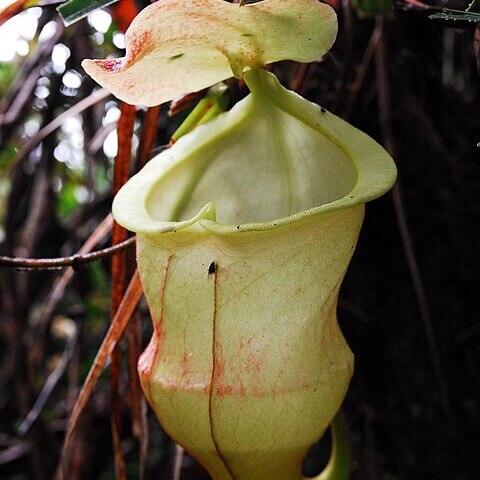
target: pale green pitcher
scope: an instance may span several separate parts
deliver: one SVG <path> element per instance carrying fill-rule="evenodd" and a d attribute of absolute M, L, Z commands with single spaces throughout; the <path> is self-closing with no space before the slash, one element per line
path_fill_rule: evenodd
<path fill-rule="evenodd" d="M 301 480 L 301 464 L 308 449 L 324 434 L 344 399 L 353 369 L 353 356 L 338 327 L 336 309 L 340 286 L 355 247 L 363 219 L 365 203 L 385 193 L 395 182 L 396 168 L 385 150 L 359 130 L 281 86 L 275 76 L 263 70 L 252 69 L 244 75 L 251 94 L 231 110 L 179 140 L 173 147 L 157 156 L 122 188 L 114 202 L 113 213 L 118 223 L 137 233 L 137 256 L 142 282 L 154 325 L 152 340 L 139 361 L 139 372 L 144 392 L 165 431 L 178 443 L 185 447 L 206 469 L 214 480 Z"/>

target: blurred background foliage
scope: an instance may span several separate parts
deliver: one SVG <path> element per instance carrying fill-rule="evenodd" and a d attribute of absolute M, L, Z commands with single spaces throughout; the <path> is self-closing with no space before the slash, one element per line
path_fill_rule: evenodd
<path fill-rule="evenodd" d="M 480 336 L 478 290 L 480 279 L 479 243 L 480 203 L 478 199 L 480 130 L 478 58 L 480 33 L 475 23 L 431 20 L 428 6 L 417 1 L 331 0 L 341 22 L 338 39 L 329 55 L 309 67 L 286 62 L 272 66 L 282 82 L 362 129 L 389 148 L 398 163 L 400 182 L 392 194 L 369 205 L 361 239 L 343 287 L 339 307 L 339 321 L 356 358 L 356 372 L 344 407 L 351 426 L 355 462 L 351 478 L 369 480 L 471 480 L 478 475 L 476 465 L 480 411 L 479 386 Z M 113 163 L 118 151 L 117 125 L 122 107 L 117 100 L 101 92 L 79 65 L 84 58 L 122 57 L 124 32 L 135 12 L 149 4 L 149 0 L 123 0 L 64 28 L 53 2 L 21 11 L 33 3 L 17 1 L 18 14 L 0 26 L 0 254 L 15 257 L 59 257 L 75 254 L 108 214 L 112 198 Z M 108 326 L 111 282 L 109 257 L 79 267 L 58 299 L 54 294 L 63 272 L 0 268 L 0 479 L 55 479 L 68 416 Z M 111 400 L 108 370 L 102 377 L 77 428 L 70 479 L 115 478 L 110 423 Z M 128 478 L 139 478 L 141 443 L 132 428 L 132 404 L 127 361 L 132 352 L 122 343 L 122 442 Z M 144 478 L 172 479 L 175 449 L 148 411 L 149 451 Z M 162 149 L 195 102 L 196 96 L 174 106 L 177 113 L 169 116 L 169 105 L 163 106 L 154 121 L 155 136 L 150 156 Z M 328 438 L 313 449 L 304 465 L 307 474 L 318 472 L 328 449 Z M 134 124 L 131 157 L 137 157 L 148 112 L 138 107 Z M 135 318 L 143 347 L 151 334 L 148 314 L 143 304 Z M 200 467 L 187 456 L 183 460 L 182 479 L 206 478 Z M 465 11 L 469 2 L 438 0 L 427 4 Z M 229 85 L 232 102 L 245 95 L 244 86 L 233 81 Z M 106 247 L 110 241 L 107 227 L 94 248 Z M 126 264 L 134 260 L 130 249 Z"/>

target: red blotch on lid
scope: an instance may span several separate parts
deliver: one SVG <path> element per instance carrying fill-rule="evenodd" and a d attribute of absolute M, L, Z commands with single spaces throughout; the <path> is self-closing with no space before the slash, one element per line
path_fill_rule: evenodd
<path fill-rule="evenodd" d="M 123 59 L 108 59 L 101 61 L 97 62 L 99 66 L 109 73 L 112 73 L 117 71 L 121 68 L 123 61 Z"/>

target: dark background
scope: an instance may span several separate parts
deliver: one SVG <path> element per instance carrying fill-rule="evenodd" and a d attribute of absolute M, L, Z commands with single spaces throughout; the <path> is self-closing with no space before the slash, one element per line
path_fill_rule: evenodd
<path fill-rule="evenodd" d="M 339 317 L 344 333 L 356 356 L 356 371 L 345 407 L 352 424 L 358 470 L 353 478 L 382 479 L 472 479 L 477 477 L 473 461 L 479 450 L 478 433 L 479 425 L 479 313 L 478 302 L 479 270 L 479 153 L 478 79 L 472 49 L 474 27 L 457 28 L 412 12 L 397 12 L 394 21 L 384 24 L 391 97 L 392 138 L 399 175 L 399 184 L 411 242 L 410 254 L 415 253 L 418 270 L 413 279 L 391 194 L 369 205 L 362 235 L 342 291 L 343 298 L 362 312 L 340 306 Z M 371 76 L 350 121 L 386 144 L 386 138 L 379 130 L 375 99 L 380 84 Z M 450 61 L 452 75 L 445 74 Z M 356 40 L 354 50 L 365 42 Z"/>

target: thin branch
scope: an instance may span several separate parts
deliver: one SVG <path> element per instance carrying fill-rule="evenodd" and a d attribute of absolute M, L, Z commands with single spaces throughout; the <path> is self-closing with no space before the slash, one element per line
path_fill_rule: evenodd
<path fill-rule="evenodd" d="M 66 288 L 73 276 L 75 270 L 68 268 L 49 293 L 47 302 L 44 308 L 38 324 L 42 325 L 46 324 L 48 320 L 51 316 L 57 304 L 61 299 Z M 83 255 L 91 253 L 94 248 L 111 232 L 113 224 L 113 218 L 111 214 L 108 214 L 105 218 L 95 229 L 78 251 L 78 255 Z"/>
<path fill-rule="evenodd" d="M 137 368 L 138 360 L 142 350 L 142 339 L 141 314 L 138 308 L 137 308 L 130 323 L 126 329 L 125 334 L 127 353 L 126 357 L 128 374 L 128 403 L 131 413 L 131 423 L 133 436 L 137 439 L 139 450 L 138 480 L 145 480 L 145 474 L 146 462 L 148 451 L 148 436 L 147 411 L 145 396 L 143 394 Z"/>
<path fill-rule="evenodd" d="M 121 102 L 120 107 L 121 112 L 117 127 L 118 151 L 114 164 L 113 181 L 113 192 L 115 195 L 128 180 L 131 168 L 131 161 L 132 139 L 136 114 L 136 106 Z M 111 355 L 111 395 L 112 409 L 111 420 L 114 451 L 114 463 L 117 480 L 126 480 L 126 469 L 121 440 L 122 414 L 122 396 L 120 392 L 120 372 L 121 366 L 119 349 L 115 346 Z M 112 322 L 124 295 L 127 271 L 125 255 L 120 255 L 112 259 L 111 270 L 112 283 L 111 288 L 111 316 Z M 112 244 L 115 245 L 125 240 L 128 235 L 127 230 L 118 224 L 114 222 L 112 233 Z"/>
<path fill-rule="evenodd" d="M 29 154 L 32 149 L 62 125 L 67 118 L 80 113 L 101 101 L 109 96 L 110 92 L 102 88 L 94 92 L 87 97 L 83 99 L 64 112 L 40 130 L 39 130 L 35 136 L 24 143 L 9 164 L 6 170 L 6 176 L 12 170 Z"/>
<path fill-rule="evenodd" d="M 193 92 L 182 96 L 177 99 L 172 100 L 168 112 L 168 116 L 171 117 L 197 103 L 206 95 L 208 89 L 204 89 L 197 92 Z"/>
<path fill-rule="evenodd" d="M 4 94 L 0 101 L 0 126 L 10 126 L 18 121 L 21 113 L 28 103 L 39 76 L 41 69 L 50 56 L 55 45 L 57 44 L 64 32 L 64 27 L 60 19 L 57 20 L 55 29 L 55 33 L 47 42 L 38 44 L 34 52 L 21 65 L 15 78 L 11 84 L 8 91 Z M 37 74 L 35 79 L 31 76 L 34 69 Z"/>
<path fill-rule="evenodd" d="M 34 335 L 35 340 L 30 347 L 29 352 L 29 362 L 32 368 L 36 368 L 41 360 L 43 351 L 45 347 L 45 335 L 54 310 L 61 299 L 67 286 L 73 277 L 75 272 L 71 267 L 67 267 L 46 297 L 47 300 L 40 317 L 37 323 Z M 86 241 L 78 251 L 80 255 L 89 253 L 110 233 L 113 223 L 112 215 L 108 214 L 105 218 L 95 229 Z"/>
<path fill-rule="evenodd" d="M 398 8 L 400 8 L 404 10 L 437 10 L 441 8 L 442 7 L 434 6 L 425 3 L 418 0 L 398 0 L 397 4 L 396 4 Z"/>
<path fill-rule="evenodd" d="M 105 140 L 112 131 L 116 130 L 116 123 L 113 122 L 101 127 L 100 126 L 88 144 L 86 150 L 88 155 L 93 156 L 98 152 L 103 145 Z"/>
<path fill-rule="evenodd" d="M 76 328 L 74 333 L 67 343 L 63 354 L 55 369 L 53 371 L 49 376 L 32 408 L 18 429 L 19 435 L 25 435 L 41 413 L 53 390 L 64 373 L 72 356 L 78 337 L 78 328 Z"/>
<path fill-rule="evenodd" d="M 349 89 L 347 99 L 345 111 L 343 115 L 344 119 L 348 120 L 351 114 L 359 93 L 364 84 L 367 73 L 381 38 L 382 31 L 376 24 L 364 53 L 360 64 L 357 70 L 355 78 Z"/>
<path fill-rule="evenodd" d="M 0 256 L 0 267 L 11 267 L 22 270 L 37 269 L 45 270 L 60 269 L 67 267 L 71 267 L 76 271 L 85 264 L 102 258 L 118 254 L 131 247 L 135 244 L 136 237 L 132 237 L 122 242 L 107 248 L 90 253 L 84 254 L 75 254 L 71 256 L 55 258 L 27 258 Z"/>
<path fill-rule="evenodd" d="M 16 461 L 23 457 L 27 455 L 31 452 L 31 444 L 26 441 L 21 443 L 16 444 L 5 449 L 0 452 L 0 466 Z"/>
<path fill-rule="evenodd" d="M 478 12 L 480 8 L 480 0 L 472 0 L 470 4 L 468 6 L 465 11 L 468 12 Z"/>
<path fill-rule="evenodd" d="M 343 16 L 343 26 L 342 33 L 345 44 L 345 49 L 344 58 L 342 64 L 339 86 L 336 103 L 333 111 L 338 111 L 341 101 L 344 97 L 352 72 L 353 60 L 353 20 L 351 2 L 350 0 L 341 0 Z"/>
<path fill-rule="evenodd" d="M 181 445 L 175 444 L 175 455 L 174 460 L 173 471 L 172 480 L 180 480 L 182 467 L 184 456 L 184 449 Z"/>
<path fill-rule="evenodd" d="M 73 434 L 79 418 L 84 409 L 105 366 L 114 349 L 119 341 L 135 310 L 142 296 L 143 292 L 139 275 L 138 270 L 136 270 L 125 293 L 124 297 L 117 311 L 87 376 L 70 417 L 67 427 L 61 460 L 60 478 L 64 479 L 68 464 L 72 443 Z"/>
<path fill-rule="evenodd" d="M 434 333 L 432 317 L 426 295 L 424 284 L 416 256 L 408 224 L 401 191 L 400 182 L 398 179 L 392 191 L 393 203 L 407 263 L 418 304 L 423 325 L 443 408 L 447 418 L 452 422 L 453 417 L 447 384 L 444 376 L 442 363 Z M 390 88 L 386 65 L 385 38 L 384 20 L 380 15 L 377 19 L 377 26 L 381 29 L 382 37 L 375 54 L 375 59 L 377 82 L 379 117 L 386 150 L 395 157 L 395 145 L 390 108 Z"/>
<path fill-rule="evenodd" d="M 140 141 L 137 153 L 137 169 L 139 169 L 145 165 L 150 159 L 152 155 L 152 151 L 158 131 L 158 120 L 160 113 L 160 106 L 149 107 L 146 113 L 142 127 Z"/>
<path fill-rule="evenodd" d="M 312 72 L 312 64 L 299 64 L 296 70 L 295 75 L 292 81 L 291 86 L 292 90 L 296 92 L 301 95 L 304 94 L 308 77 Z"/>

